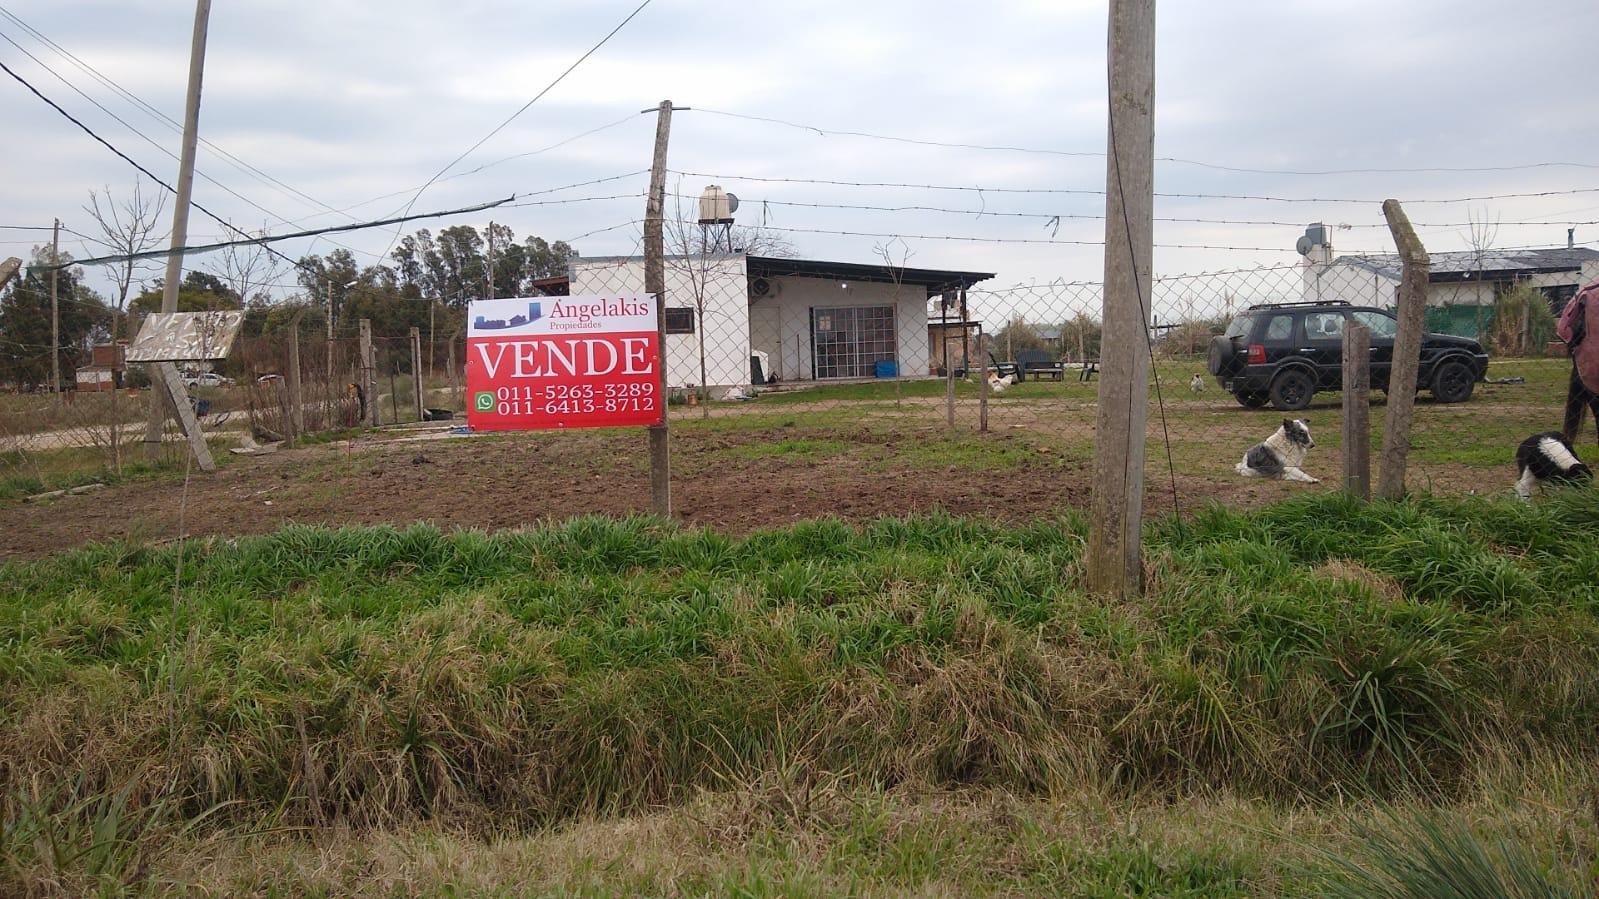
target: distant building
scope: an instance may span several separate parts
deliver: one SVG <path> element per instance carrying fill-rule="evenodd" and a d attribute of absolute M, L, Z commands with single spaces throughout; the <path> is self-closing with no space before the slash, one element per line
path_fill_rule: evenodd
<path fill-rule="evenodd" d="M 1557 314 L 1580 286 L 1599 277 L 1599 251 L 1584 247 L 1541 249 L 1465 251 L 1430 253 L 1427 330 L 1477 337 L 1492 319 L 1491 312 L 1499 295 L 1517 284 L 1528 283 L 1543 292 Z M 1317 246 L 1302 267 L 1303 280 L 1302 295 L 1306 301 L 1340 301 L 1386 308 L 1395 307 L 1402 266 L 1400 256 L 1393 254 L 1317 258 L 1322 248 Z"/>
<path fill-rule="evenodd" d="M 76 388 L 81 392 L 111 391 L 122 385 L 126 368 L 126 340 L 110 344 L 101 344 L 92 346 L 90 364 L 77 368 L 75 375 Z"/>
<path fill-rule="evenodd" d="M 752 383 L 751 356 L 762 355 L 764 372 L 786 382 L 850 380 L 892 376 L 927 377 L 948 352 L 956 362 L 965 354 L 940 337 L 958 341 L 975 322 L 962 326 L 959 315 L 967 288 L 994 276 L 984 273 L 731 254 L 668 258 L 665 263 L 668 385 L 675 387 L 700 384 L 700 345 L 703 338 L 706 386 L 744 387 Z M 574 259 L 568 288 L 571 295 L 643 292 L 643 261 L 640 256 Z M 950 294 L 945 323 L 928 313 L 929 299 Z M 963 343 L 975 353 L 975 340 L 968 336 Z"/>

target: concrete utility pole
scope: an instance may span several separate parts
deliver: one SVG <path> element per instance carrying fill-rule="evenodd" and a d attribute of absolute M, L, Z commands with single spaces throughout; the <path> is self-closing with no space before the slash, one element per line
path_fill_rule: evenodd
<path fill-rule="evenodd" d="M 655 296 L 660 370 L 657 395 L 661 414 L 660 424 L 648 428 L 648 444 L 651 463 L 651 486 L 653 510 L 664 518 L 671 516 L 670 468 L 665 326 L 664 207 L 665 177 L 671 118 L 674 108 L 670 100 L 663 100 L 658 106 L 658 118 L 644 228 L 645 290 Z"/>
<path fill-rule="evenodd" d="M 174 251 L 169 256 L 166 268 L 161 309 L 163 313 L 176 312 L 182 268 L 182 254 L 176 251 L 185 246 L 191 200 L 208 24 L 211 0 L 197 0 L 191 45 L 191 53 L 181 154 L 170 246 Z M 145 439 L 147 456 L 153 460 L 158 457 L 165 412 L 163 403 L 183 404 L 187 401 L 173 363 L 154 363 L 149 370 L 153 385 L 166 388 L 152 390 Z M 192 444 L 198 433 L 189 435 Z"/>
<path fill-rule="evenodd" d="M 1087 586 L 1092 593 L 1117 597 L 1143 592 L 1141 541 L 1149 367 L 1149 301 L 1151 286 L 1153 194 L 1153 145 L 1155 0 L 1111 0 L 1109 19 L 1109 124 L 1102 347 L 1094 460 L 1092 517 L 1087 554 Z"/>
<path fill-rule="evenodd" d="M 58 289 L 58 269 L 52 268 L 50 275 L 51 313 L 52 392 L 58 405 L 61 399 L 59 316 Z M 60 226 L 59 219 L 54 219 L 51 258 L 51 266 L 59 266 L 59 234 Z"/>

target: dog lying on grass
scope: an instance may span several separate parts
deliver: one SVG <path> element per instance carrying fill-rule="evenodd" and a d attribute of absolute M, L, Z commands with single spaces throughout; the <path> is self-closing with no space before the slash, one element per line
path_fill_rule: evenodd
<path fill-rule="evenodd" d="M 1550 483 L 1576 483 L 1592 480 L 1592 472 L 1576 455 L 1572 446 L 1557 432 L 1542 432 L 1529 437 L 1518 446 L 1516 459 L 1519 475 L 1515 488 L 1516 495 L 1524 502 L 1530 501 L 1534 487 Z"/>
<path fill-rule="evenodd" d="M 1272 435 L 1249 449 L 1242 460 L 1235 468 L 1240 475 L 1310 483 L 1318 483 L 1318 479 L 1304 472 L 1301 467 L 1308 450 L 1315 445 L 1310 433 L 1308 419 L 1283 419 L 1281 427 Z"/>

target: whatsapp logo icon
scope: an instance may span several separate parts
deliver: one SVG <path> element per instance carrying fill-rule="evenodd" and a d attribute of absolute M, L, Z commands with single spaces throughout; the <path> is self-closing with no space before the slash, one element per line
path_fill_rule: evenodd
<path fill-rule="evenodd" d="M 476 411 L 483 412 L 491 412 L 494 410 L 496 403 L 495 395 L 491 392 L 479 392 L 474 395 L 474 407 Z"/>

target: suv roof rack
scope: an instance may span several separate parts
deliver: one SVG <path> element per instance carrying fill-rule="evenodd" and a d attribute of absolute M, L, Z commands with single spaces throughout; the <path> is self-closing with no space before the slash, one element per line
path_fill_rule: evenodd
<path fill-rule="evenodd" d="M 1317 306 L 1341 306 L 1345 307 L 1353 305 L 1346 301 L 1335 300 L 1331 301 L 1307 301 L 1272 303 L 1252 304 L 1247 308 L 1251 310 L 1287 308 Z"/>

